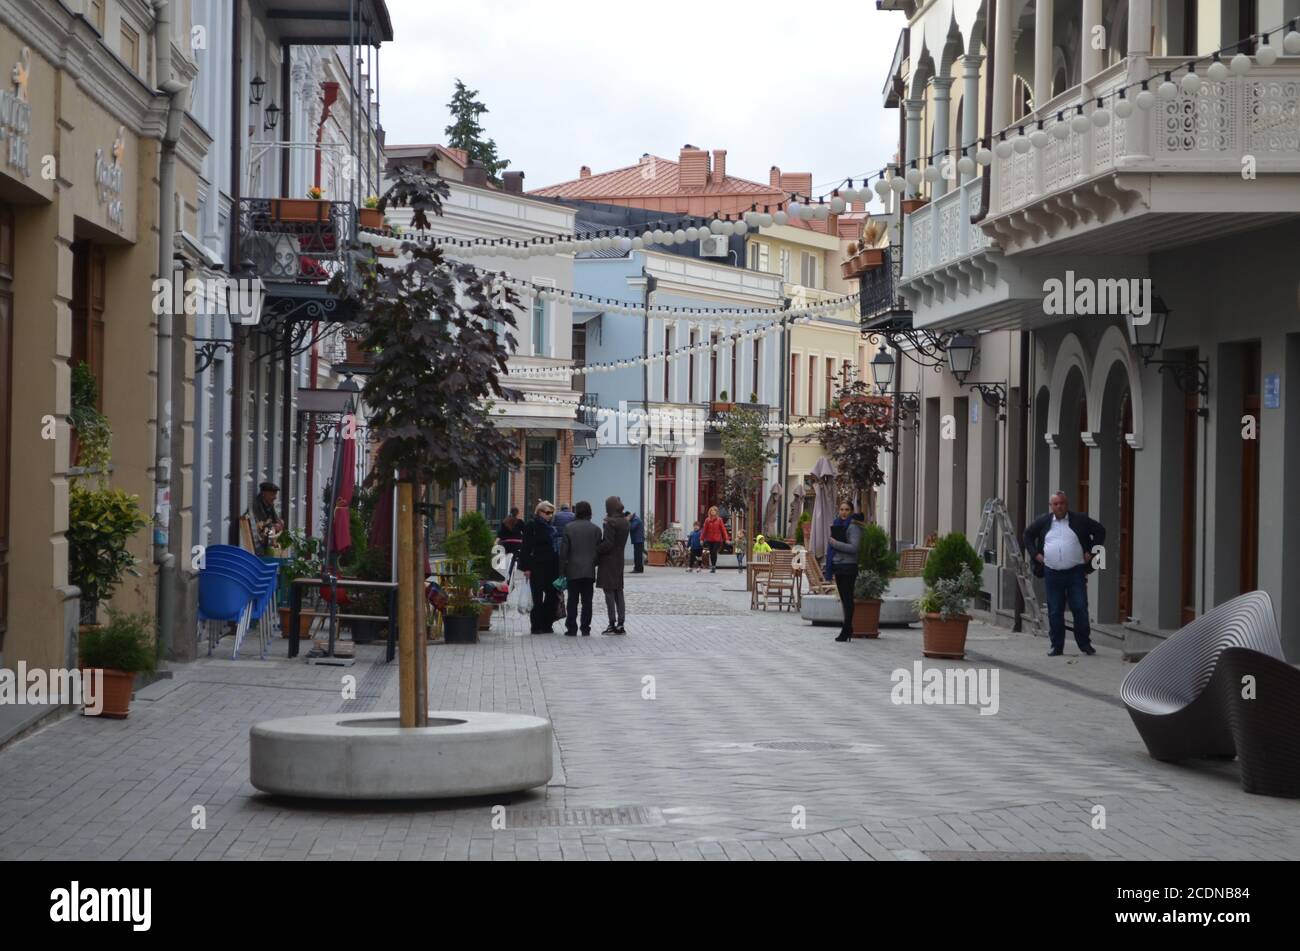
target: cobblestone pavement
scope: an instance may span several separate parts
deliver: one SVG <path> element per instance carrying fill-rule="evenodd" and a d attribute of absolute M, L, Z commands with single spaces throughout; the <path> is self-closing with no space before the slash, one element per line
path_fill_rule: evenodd
<path fill-rule="evenodd" d="M 523 618 L 499 616 L 478 647 L 434 646 L 430 651 L 430 708 L 514 711 L 550 717 L 556 732 L 556 774 L 548 787 L 518 797 L 430 804 L 300 804 L 258 794 L 248 783 L 248 730 L 260 720 L 315 713 L 397 709 L 397 676 L 377 646 L 359 646 L 357 664 L 348 671 L 287 660 L 282 640 L 273 659 L 204 659 L 141 691 L 126 722 L 70 716 L 0 752 L 0 858 L 55 859 L 856 859 L 911 860 L 1033 856 L 1059 859 L 1170 858 L 1290 859 L 1300 856 L 1300 803 L 1244 794 L 1232 762 L 1176 766 L 1150 760 L 1116 695 L 1129 665 L 1105 647 L 1095 657 L 1046 658 L 1044 639 L 973 624 L 967 663 L 926 661 L 924 666 L 994 668 L 999 675 L 998 712 L 983 716 L 977 706 L 894 704 L 891 673 L 921 660 L 920 629 L 886 630 L 880 639 L 834 644 L 835 628 L 812 627 L 794 615 L 750 610 L 740 574 L 652 569 L 628 580 L 628 637 L 529 636 Z M 356 700 L 341 700 L 340 678 L 349 672 L 359 679 Z M 492 830 L 492 805 L 507 805 L 505 830 Z M 191 828 L 196 806 L 206 810 L 206 829 Z M 655 699 L 643 697 L 652 676 Z"/>

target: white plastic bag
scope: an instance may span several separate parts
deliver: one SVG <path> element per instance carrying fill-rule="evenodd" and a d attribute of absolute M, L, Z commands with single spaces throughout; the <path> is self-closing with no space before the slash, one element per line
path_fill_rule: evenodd
<path fill-rule="evenodd" d="M 517 583 L 516 590 L 517 593 L 515 601 L 516 610 L 521 614 L 528 614 L 534 609 L 534 601 L 531 592 L 531 587 L 528 581 L 525 579 Z"/>

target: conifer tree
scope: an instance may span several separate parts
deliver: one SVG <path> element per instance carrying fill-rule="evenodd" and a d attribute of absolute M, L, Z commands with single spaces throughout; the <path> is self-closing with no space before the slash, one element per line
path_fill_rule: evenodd
<path fill-rule="evenodd" d="M 501 172 L 509 166 L 511 161 L 499 158 L 495 141 L 484 137 L 484 130 L 479 120 L 480 115 L 489 111 L 485 105 L 478 101 L 478 91 L 468 89 L 461 79 L 457 79 L 453 100 L 446 105 L 453 117 L 453 123 L 445 129 L 448 147 L 464 150 L 471 161 L 478 161 L 486 168 L 491 179 L 498 180 Z"/>

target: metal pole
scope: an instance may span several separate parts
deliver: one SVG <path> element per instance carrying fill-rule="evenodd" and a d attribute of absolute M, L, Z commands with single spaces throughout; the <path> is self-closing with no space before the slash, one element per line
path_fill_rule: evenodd
<path fill-rule="evenodd" d="M 1032 331 L 1022 331 L 1020 335 L 1019 370 L 1019 383 L 1020 391 L 1017 448 L 1019 457 L 1017 461 L 1018 475 L 1016 490 L 1016 509 L 1015 520 L 1018 543 L 1022 543 L 1027 517 L 1027 502 L 1030 390 L 1029 374 L 1030 370 L 1030 349 L 1032 345 Z M 1023 628 L 1024 598 L 1018 583 L 1013 631 L 1020 632 Z"/>
<path fill-rule="evenodd" d="M 289 329 L 292 325 L 286 324 L 286 331 L 282 351 L 284 363 L 282 379 L 281 438 L 281 469 L 280 482 L 284 496 L 284 522 L 287 529 L 293 527 L 292 514 L 296 506 L 294 481 L 291 477 L 292 447 L 292 412 L 294 389 L 292 339 Z"/>
<path fill-rule="evenodd" d="M 414 484 L 404 481 L 397 484 L 397 535 L 395 539 L 398 557 L 399 707 L 400 727 L 413 728 L 417 726 L 418 683 L 416 669 L 416 604 L 412 587 L 414 575 Z"/>
<path fill-rule="evenodd" d="M 901 377 L 903 370 L 903 357 L 900 349 L 895 345 L 895 359 L 891 466 L 890 487 L 890 533 L 892 550 L 898 552 L 898 520 L 897 516 L 900 439 L 899 406 L 901 395 Z"/>
<path fill-rule="evenodd" d="M 231 203 L 227 273 L 232 275 L 238 270 L 240 261 L 241 187 L 240 169 L 243 139 L 242 116 L 243 94 L 242 90 L 241 23 L 241 2 L 232 4 L 231 58 L 232 68 L 230 183 Z M 242 326 L 231 323 L 231 435 L 228 544 L 237 547 L 241 544 L 240 519 L 242 515 L 243 477 L 243 401 L 244 395 Z M 291 646 L 296 644 L 296 632 L 291 632 Z"/>

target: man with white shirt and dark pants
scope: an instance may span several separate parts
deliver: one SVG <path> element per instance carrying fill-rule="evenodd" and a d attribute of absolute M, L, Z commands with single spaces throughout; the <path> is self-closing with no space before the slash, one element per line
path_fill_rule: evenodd
<path fill-rule="evenodd" d="M 1101 524 L 1082 513 L 1069 511 L 1068 498 L 1058 490 L 1050 499 L 1051 512 L 1036 520 L 1026 528 L 1023 541 L 1026 552 L 1033 560 L 1034 573 L 1045 580 L 1051 648 L 1048 656 L 1062 656 L 1065 636 L 1064 610 L 1067 599 L 1073 616 L 1075 638 L 1081 652 L 1091 655 L 1097 653 L 1091 644 L 1086 578 L 1093 571 L 1092 560 L 1094 550 L 1105 543 L 1105 529 Z"/>

